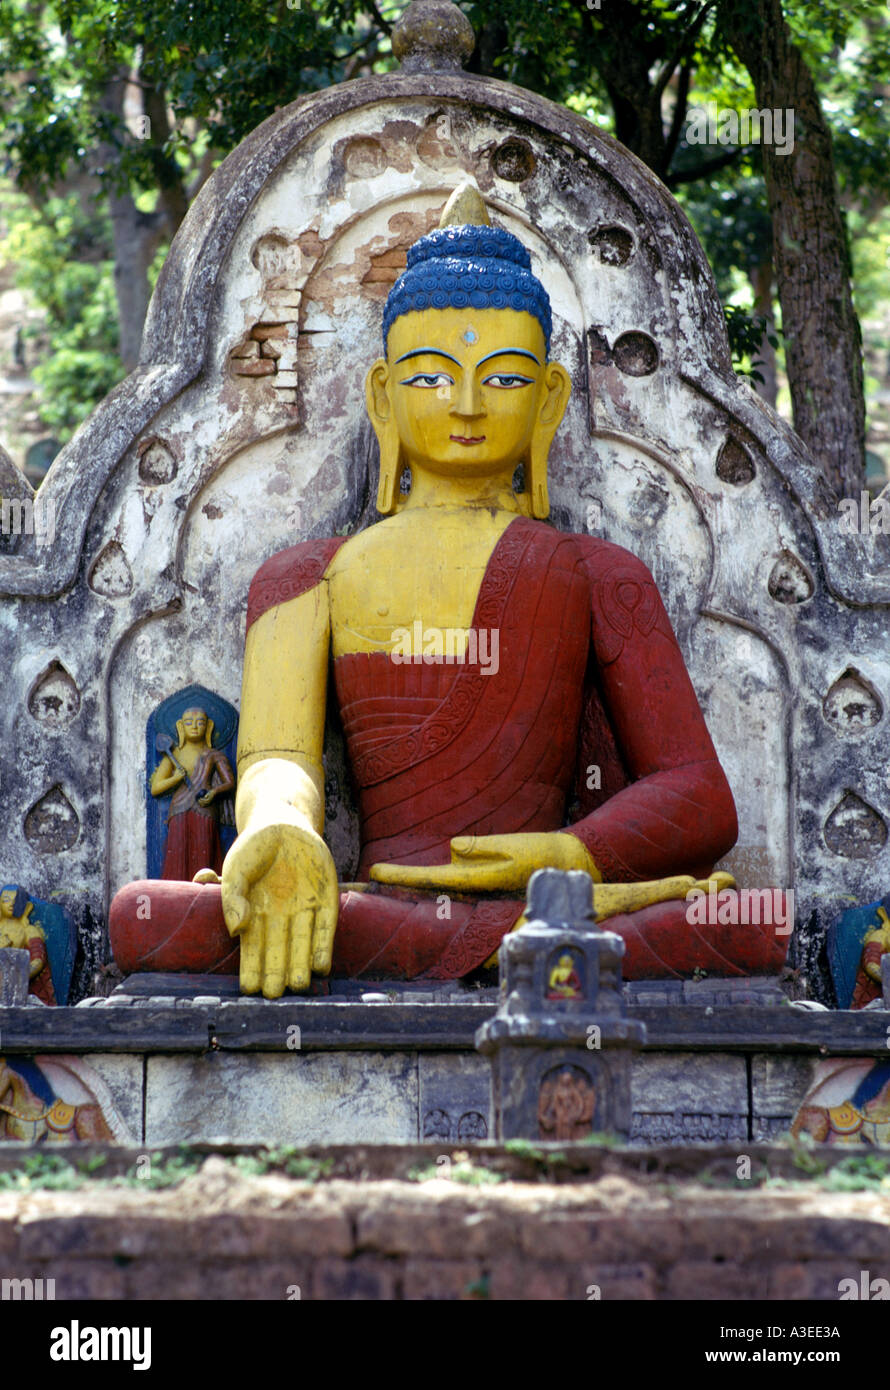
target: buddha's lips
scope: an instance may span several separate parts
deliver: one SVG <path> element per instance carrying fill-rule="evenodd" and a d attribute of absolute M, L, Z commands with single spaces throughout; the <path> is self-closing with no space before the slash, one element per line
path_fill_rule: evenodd
<path fill-rule="evenodd" d="M 473 445 L 485 442 L 486 436 L 474 437 L 467 437 L 451 435 L 450 438 L 453 442 L 457 442 L 466 445 Z"/>

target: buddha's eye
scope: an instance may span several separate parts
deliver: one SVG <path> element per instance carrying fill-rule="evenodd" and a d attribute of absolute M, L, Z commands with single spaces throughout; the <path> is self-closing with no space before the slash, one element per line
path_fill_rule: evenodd
<path fill-rule="evenodd" d="M 400 384 L 408 386 L 414 386 L 423 389 L 432 389 L 454 385 L 452 377 L 445 373 L 427 374 L 420 373 L 403 380 Z"/>
<path fill-rule="evenodd" d="M 483 385 L 491 386 L 497 389 L 514 389 L 534 383 L 534 379 L 520 374 L 497 373 L 483 379 Z"/>

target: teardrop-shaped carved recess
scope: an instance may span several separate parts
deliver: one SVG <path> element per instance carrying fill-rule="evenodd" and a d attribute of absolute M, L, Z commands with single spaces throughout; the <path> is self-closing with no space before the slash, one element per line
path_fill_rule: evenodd
<path fill-rule="evenodd" d="M 61 662 L 53 660 L 35 682 L 28 696 L 28 710 L 35 719 L 51 728 L 64 728 L 78 713 L 81 701 L 80 693 L 76 684 Z"/>
<path fill-rule="evenodd" d="M 785 604 L 797 604 L 807 601 L 814 593 L 814 583 L 804 564 L 790 551 L 784 549 L 771 571 L 768 582 L 768 591 L 775 601 Z"/>
<path fill-rule="evenodd" d="M 847 858 L 864 859 L 873 857 L 885 846 L 888 836 L 887 826 L 878 812 L 855 793 L 847 792 L 826 820 L 823 832 L 826 844 L 833 853 Z"/>
<path fill-rule="evenodd" d="M 874 727 L 882 719 L 883 705 L 877 693 L 854 668 L 848 667 L 829 689 L 823 700 L 823 714 L 826 721 L 836 734 L 843 737 L 854 737 Z"/>
<path fill-rule="evenodd" d="M 168 483 L 175 478 L 177 471 L 177 463 L 171 450 L 161 439 L 151 439 L 143 445 L 140 452 L 138 472 L 140 480 L 146 485 L 155 486 Z"/>
<path fill-rule="evenodd" d="M 604 265 L 620 267 L 628 263 L 634 249 L 634 239 L 632 233 L 619 224 L 592 228 L 588 233 L 588 241 L 597 256 L 600 263 Z"/>
<path fill-rule="evenodd" d="M 60 786 L 56 785 L 31 807 L 24 820 L 24 835 L 37 852 L 48 853 L 57 853 L 68 849 L 77 841 L 80 824 L 78 814 Z"/>
<path fill-rule="evenodd" d="M 729 436 L 721 447 L 716 464 L 716 473 L 722 481 L 741 487 L 751 482 L 756 475 L 756 468 L 747 450 L 735 437 Z"/>
<path fill-rule="evenodd" d="M 657 345 L 649 336 L 641 332 L 633 331 L 622 334 L 616 341 L 612 351 L 613 361 L 624 374 L 636 377 L 646 376 L 654 373 L 658 366 L 659 356 Z"/>
<path fill-rule="evenodd" d="M 89 587 L 98 594 L 107 597 L 123 597 L 131 593 L 133 588 L 133 578 L 131 569 L 121 545 L 116 541 L 110 541 L 103 549 L 93 566 L 89 578 Z"/>

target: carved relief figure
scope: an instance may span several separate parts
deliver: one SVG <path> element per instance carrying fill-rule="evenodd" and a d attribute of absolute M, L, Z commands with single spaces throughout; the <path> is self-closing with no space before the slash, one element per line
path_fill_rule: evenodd
<path fill-rule="evenodd" d="M 872 1059 L 849 1059 L 831 1058 L 819 1064 L 813 1082 L 792 1123 L 791 1132 L 793 1138 L 807 1132 L 818 1142 L 836 1145 L 870 1145 L 884 1147 L 890 1145 L 890 1063 Z"/>
<path fill-rule="evenodd" d="M 595 1087 L 581 1069 L 567 1067 L 545 1075 L 541 1082 L 538 1115 L 541 1138 L 558 1141 L 569 1141 L 582 1138 L 591 1132 L 596 1099 Z"/>
<path fill-rule="evenodd" d="M 66 1060 L 71 1060 L 75 1066 L 81 1065 L 75 1059 L 59 1059 L 47 1069 L 63 1079 L 62 1088 L 75 1099 L 67 1100 L 58 1095 L 48 1076 L 35 1059 L 0 1057 L 0 1140 L 34 1143 L 43 1142 L 70 1142 L 74 1140 L 111 1140 L 115 1137 L 94 1097 L 64 1065 Z"/>
<path fill-rule="evenodd" d="M 235 781 L 231 766 L 223 753 L 212 746 L 213 723 L 202 708 L 186 709 L 177 723 L 178 744 L 174 747 L 171 739 L 158 736 L 167 751 L 149 781 L 152 796 L 161 797 L 173 791 L 168 816 L 168 833 L 161 878 L 171 880 L 191 880 L 199 871 L 208 869 L 220 874 L 223 857 L 219 834 L 219 800 L 234 788 Z"/>
<path fill-rule="evenodd" d="M 26 949 L 30 954 L 29 992 L 46 1004 L 54 1007 L 57 1003 L 49 962 L 45 932 L 38 922 L 32 919 L 34 904 L 20 885 L 6 884 L 0 891 L 0 948 Z"/>

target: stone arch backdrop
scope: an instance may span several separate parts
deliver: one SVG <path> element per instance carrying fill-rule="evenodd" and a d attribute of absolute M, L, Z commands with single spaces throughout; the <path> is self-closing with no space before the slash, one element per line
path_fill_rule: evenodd
<path fill-rule="evenodd" d="M 521 236 L 554 303 L 554 354 L 572 370 L 575 392 L 552 454 L 551 495 L 555 525 L 607 536 L 637 552 L 655 572 L 740 808 L 741 840 L 726 862 L 743 884 L 794 887 L 798 901 L 794 954 L 817 988 L 824 927 L 850 901 L 868 901 L 887 889 L 890 808 L 886 540 L 842 533 L 835 502 L 799 439 L 733 374 L 720 305 L 704 254 L 678 205 L 646 166 L 579 116 L 511 85 L 463 74 L 452 54 L 427 52 L 405 62 L 410 71 L 350 83 L 301 99 L 263 123 L 220 167 L 196 199 L 166 261 L 151 307 L 139 368 L 105 400 L 55 461 L 40 492 L 54 526 L 0 554 L 0 631 L 8 695 L 2 706 L 0 873 L 66 903 L 77 919 L 84 952 L 80 993 L 106 952 L 105 921 L 112 892 L 145 871 L 143 732 L 150 711 L 176 688 L 198 682 L 238 706 L 247 584 L 264 558 L 299 539 L 357 529 L 373 519 L 377 450 L 363 410 L 363 375 L 379 350 L 383 301 L 413 240 L 432 226 L 456 183 L 475 178 L 495 220 Z M 335 738 L 328 749 L 329 833 L 345 876 L 355 852 L 355 826 Z"/>

